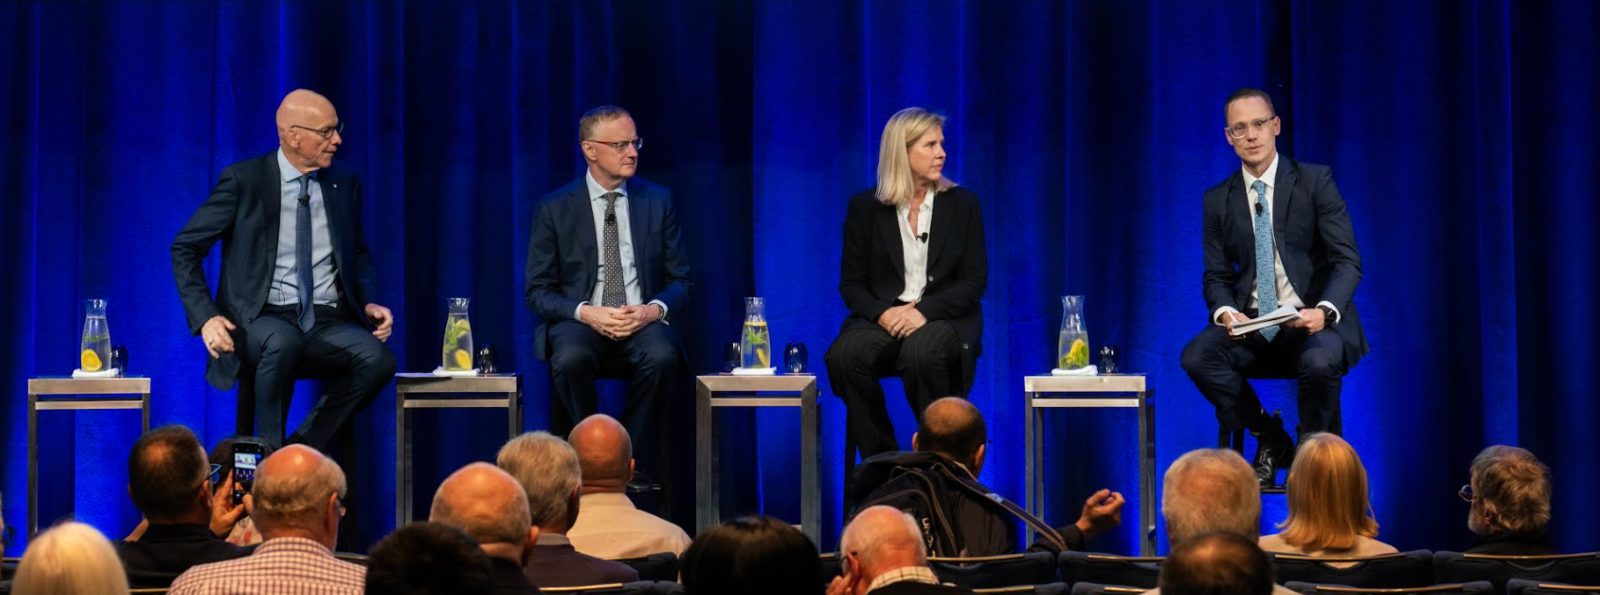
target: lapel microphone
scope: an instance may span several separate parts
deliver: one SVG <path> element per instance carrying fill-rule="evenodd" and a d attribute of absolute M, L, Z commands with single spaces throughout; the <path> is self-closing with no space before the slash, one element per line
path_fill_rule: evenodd
<path fill-rule="evenodd" d="M 923 232 L 917 237 L 921 242 L 926 243 L 929 236 L 927 232 Z"/>
<path fill-rule="evenodd" d="M 1264 206 L 1259 202 L 1255 204 L 1255 212 L 1258 216 L 1264 214 Z"/>

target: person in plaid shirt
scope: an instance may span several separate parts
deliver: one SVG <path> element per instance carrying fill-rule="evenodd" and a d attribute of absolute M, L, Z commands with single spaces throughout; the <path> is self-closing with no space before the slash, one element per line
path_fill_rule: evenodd
<path fill-rule="evenodd" d="M 252 494 L 246 496 L 246 504 L 265 539 L 254 554 L 244 558 L 193 567 L 175 580 L 169 592 L 173 595 L 246 595 L 359 594 L 364 591 L 365 567 L 337 560 L 333 554 L 343 510 L 342 500 L 346 492 L 346 478 L 337 464 L 314 449 L 303 445 L 292 445 L 275 452 L 261 464 Z"/>

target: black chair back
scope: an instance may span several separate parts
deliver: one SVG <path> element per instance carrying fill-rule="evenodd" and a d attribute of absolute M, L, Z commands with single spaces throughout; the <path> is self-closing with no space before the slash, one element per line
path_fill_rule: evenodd
<path fill-rule="evenodd" d="M 1059 564 L 1063 581 L 1073 584 L 1081 582 L 1152 589 L 1157 587 L 1163 557 L 1128 557 L 1105 554 L 1070 551 L 1060 553 Z"/>
<path fill-rule="evenodd" d="M 1496 593 L 1506 593 L 1507 583 L 1513 579 L 1524 579 L 1549 583 L 1586 584 L 1600 584 L 1600 552 L 1556 555 L 1528 556 L 1491 555 L 1450 552 L 1435 552 L 1434 557 L 1435 575 L 1438 580 L 1448 582 L 1487 581 L 1493 584 Z"/>
<path fill-rule="evenodd" d="M 1080 582 L 1072 584 L 1070 595 L 1140 595 L 1148 589 L 1136 587 L 1115 585 L 1110 585 L 1088 582 Z"/>
<path fill-rule="evenodd" d="M 676 582 L 654 581 L 638 581 L 632 582 L 569 587 L 544 587 L 539 590 L 543 593 L 552 594 L 581 595 L 685 595 L 685 591 L 682 585 Z"/>
<path fill-rule="evenodd" d="M 1297 581 L 1291 581 L 1285 584 L 1285 588 L 1307 595 L 1490 595 L 1493 591 L 1492 585 L 1486 581 L 1446 584 L 1418 587 L 1396 588 L 1364 588 L 1339 585 L 1314 584 Z"/>
<path fill-rule="evenodd" d="M 1268 554 L 1273 558 L 1277 582 L 1282 583 L 1293 581 L 1308 583 L 1377 588 L 1398 588 L 1421 587 L 1435 585 L 1432 554 L 1424 549 L 1407 552 L 1365 557 L 1340 557 L 1324 558 L 1287 554 Z"/>
<path fill-rule="evenodd" d="M 1030 553 L 968 558 L 951 558 L 939 557 L 929 558 L 929 564 L 942 581 L 973 589 L 1011 587 L 1022 585 L 1041 585 L 1056 582 L 1057 578 L 1055 555 L 1048 552 L 1030 552 Z"/>
<path fill-rule="evenodd" d="M 825 584 L 829 582 L 835 577 L 842 576 L 843 572 L 842 563 L 844 557 L 836 553 L 824 553 L 820 555 L 823 579 Z"/>
<path fill-rule="evenodd" d="M 629 566 L 637 571 L 641 581 L 658 581 L 677 582 L 680 569 L 680 562 L 676 554 L 672 552 L 663 552 L 642 557 L 621 559 L 615 561 Z"/>
<path fill-rule="evenodd" d="M 1600 595 L 1600 583 L 1589 586 L 1545 582 L 1520 579 L 1510 579 L 1507 584 L 1507 595 Z"/>
<path fill-rule="evenodd" d="M 981 595 L 1067 595 L 1072 592 L 1065 583 L 1055 583 L 995 588 L 983 588 L 973 589 L 974 593 Z"/>

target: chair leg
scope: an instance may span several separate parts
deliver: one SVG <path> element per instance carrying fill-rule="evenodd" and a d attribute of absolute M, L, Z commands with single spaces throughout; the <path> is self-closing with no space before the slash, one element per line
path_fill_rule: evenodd
<path fill-rule="evenodd" d="M 856 447 L 853 437 L 848 428 L 845 432 L 844 443 L 844 475 L 843 479 L 844 493 L 842 504 L 842 513 L 847 518 L 853 511 L 855 505 L 854 498 L 854 469 L 856 462 Z"/>
<path fill-rule="evenodd" d="M 255 408 L 254 377 L 253 373 L 241 368 L 238 378 L 236 397 L 237 408 L 236 417 L 236 434 L 243 436 L 255 436 Z"/>

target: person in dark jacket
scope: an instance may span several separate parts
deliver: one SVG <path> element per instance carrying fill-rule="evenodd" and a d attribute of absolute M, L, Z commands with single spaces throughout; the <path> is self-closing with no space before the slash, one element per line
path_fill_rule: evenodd
<path fill-rule="evenodd" d="M 938 488 L 940 507 L 952 524 L 950 544 L 936 543 L 940 547 L 950 547 L 952 551 L 933 551 L 938 555 L 983 556 L 1015 553 L 1017 521 L 1026 514 L 978 482 L 986 455 L 987 431 L 981 413 L 967 399 L 948 397 L 933 402 L 925 411 L 912 441 L 915 452 L 888 452 L 869 458 L 857 469 L 851 501 L 860 509 L 895 498 L 890 478 L 903 477 L 896 469 L 949 470 L 957 481 Z M 1028 549 L 1058 552 L 1063 549 L 1082 550 L 1087 540 L 1120 524 L 1120 513 L 1125 501 L 1120 493 L 1103 488 L 1089 497 L 1076 523 L 1050 531 L 1048 526 L 1034 527 L 1044 535 Z"/>
<path fill-rule="evenodd" d="M 1460 495 L 1471 503 L 1467 526 L 1483 540 L 1466 552 L 1470 553 L 1502 555 L 1543 555 L 1556 553 L 1545 531 L 1551 517 L 1550 503 L 1552 490 L 1549 469 L 1529 451 L 1514 446 L 1494 445 L 1482 450 L 1472 461 L 1468 485 L 1463 487 Z"/>
<path fill-rule="evenodd" d="M 207 456 L 193 432 L 184 426 L 172 425 L 149 430 L 135 443 L 128 460 L 129 493 L 135 505 L 145 517 L 147 527 L 133 539 L 114 544 L 128 574 L 130 586 L 142 588 L 161 588 L 169 586 L 172 580 L 192 566 L 240 558 L 251 553 L 254 549 L 231 544 L 223 539 L 245 513 L 245 506 L 232 503 L 231 474 L 222 488 L 213 492 Z"/>
<path fill-rule="evenodd" d="M 513 477 L 494 465 L 478 462 L 467 465 L 447 478 L 437 490 L 431 508 L 430 521 L 456 527 L 472 538 L 489 557 L 492 568 L 491 578 L 498 595 L 524 595 L 541 592 L 524 575 L 523 567 L 527 563 L 539 534 L 538 528 L 532 525 L 525 492 Z"/>
<path fill-rule="evenodd" d="M 639 581 L 638 571 L 624 564 L 593 557 L 577 552 L 566 535 L 580 514 L 581 469 L 577 453 L 567 442 L 546 432 L 524 433 L 507 443 L 497 455 L 496 464 L 517 480 L 526 493 L 532 522 L 538 529 L 536 542 L 525 566 L 526 577 L 541 589 Z"/>

